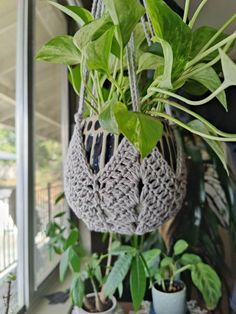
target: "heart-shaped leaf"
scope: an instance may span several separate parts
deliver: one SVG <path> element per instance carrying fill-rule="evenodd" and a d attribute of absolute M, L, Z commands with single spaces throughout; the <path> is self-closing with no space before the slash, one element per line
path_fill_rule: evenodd
<path fill-rule="evenodd" d="M 38 60 L 42 60 L 47 61 L 52 63 L 56 63 L 68 65 L 72 65 L 79 64 L 81 60 L 81 54 L 77 47 L 74 45 L 73 41 L 73 37 L 72 37 L 68 35 L 64 35 L 62 36 L 58 36 L 52 39 L 43 46 L 38 52 L 36 56 L 37 61 Z"/>
<path fill-rule="evenodd" d="M 64 13 L 69 16 L 76 22 L 81 26 L 90 22 L 93 20 L 93 17 L 91 13 L 87 10 L 78 6 L 64 6 L 56 2 L 50 1 L 48 2 L 60 10 Z"/>
<path fill-rule="evenodd" d="M 100 113 L 99 118 L 100 125 L 103 126 L 101 127 L 111 133 L 115 134 L 119 134 L 119 129 L 117 121 L 116 122 L 115 111 L 117 111 L 122 110 L 127 111 L 127 108 L 123 103 L 117 102 L 116 96 L 115 98 L 108 102 L 102 112 Z"/>
<path fill-rule="evenodd" d="M 118 27 L 119 34 L 119 38 L 117 38 L 118 42 L 119 42 L 121 47 L 125 47 L 128 42 L 133 31 L 136 25 L 139 21 L 141 17 L 145 12 L 144 7 L 140 4 L 138 0 L 104 0 L 104 4 L 112 19 L 114 24 Z"/>
<path fill-rule="evenodd" d="M 183 253 L 185 251 L 186 251 L 188 247 L 188 243 L 184 240 L 179 240 L 175 243 L 174 248 L 174 255 L 179 255 Z"/>
<path fill-rule="evenodd" d="M 89 43 L 88 43 L 83 52 L 85 57 L 86 62 L 89 69 L 92 70 L 102 71 L 106 73 L 109 73 L 109 59 L 111 51 L 112 44 L 114 31 L 114 26 L 112 26 L 106 31 L 97 39 Z"/>
<path fill-rule="evenodd" d="M 172 78 L 172 82 L 181 75 L 186 65 L 189 60 L 189 56 L 191 51 L 192 39 L 192 34 L 191 30 L 183 21 L 180 16 L 173 11 L 163 0 L 146 0 L 147 4 L 147 9 L 153 25 L 156 37 L 162 40 L 161 44 L 163 45 L 163 41 L 168 43 L 171 47 L 173 52 L 173 61 Z"/>
<path fill-rule="evenodd" d="M 127 110 L 120 110 L 115 113 L 115 117 L 120 131 L 136 148 L 140 153 L 142 158 L 145 158 L 152 150 L 156 146 L 162 135 L 163 127 L 162 123 L 158 120 L 148 115 L 138 112 L 132 112 Z"/>
<path fill-rule="evenodd" d="M 141 55 L 139 59 L 138 72 L 140 72 L 144 70 L 154 70 L 158 68 L 159 67 L 163 67 L 164 63 L 164 58 L 160 56 L 147 52 L 146 52 L 142 54 Z"/>
<path fill-rule="evenodd" d="M 191 76 L 189 78 L 200 83 L 213 93 L 217 88 L 219 88 L 221 85 L 221 81 L 218 75 L 215 70 L 211 67 L 208 67 L 204 69 L 200 71 L 199 71 Z M 216 96 L 225 109 L 227 109 L 227 101 L 225 91 L 223 91 Z M 202 67 L 203 65 L 204 64 L 200 64 L 196 67 Z"/>
<path fill-rule="evenodd" d="M 112 21 L 110 17 L 106 15 L 105 15 L 98 19 L 97 19 L 82 27 L 76 32 L 73 39 L 74 43 L 79 49 L 81 51 L 91 42 L 97 39 L 109 29 L 113 26 L 113 25 Z"/>
<path fill-rule="evenodd" d="M 192 269 L 191 274 L 192 280 L 194 284 L 200 291 L 203 297 L 207 307 L 210 310 L 214 310 L 218 303 L 221 296 L 221 283 L 219 278 L 217 274 L 209 265 L 202 263 L 197 263 Z"/>
<path fill-rule="evenodd" d="M 181 264 L 185 266 L 186 265 L 192 265 L 202 262 L 201 258 L 198 255 L 186 253 L 182 255 L 180 260 Z"/>

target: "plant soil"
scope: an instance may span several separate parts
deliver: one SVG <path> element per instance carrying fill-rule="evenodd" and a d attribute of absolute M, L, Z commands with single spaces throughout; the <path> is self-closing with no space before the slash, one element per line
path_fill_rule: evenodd
<path fill-rule="evenodd" d="M 96 310 L 95 301 L 95 297 L 93 296 L 91 297 L 87 297 L 87 300 L 90 306 L 89 309 L 87 307 L 83 306 L 83 309 L 91 313 L 94 313 L 99 312 L 97 308 Z M 105 303 L 102 303 L 103 308 L 103 312 L 107 311 L 108 310 L 112 307 L 113 304 L 111 300 L 110 299 L 106 299 Z"/>
<path fill-rule="evenodd" d="M 169 280 L 165 280 L 165 289 L 164 291 L 161 285 L 155 284 L 155 288 L 160 291 L 166 293 L 173 293 L 178 292 L 184 289 L 184 283 L 180 281 L 174 281 L 172 285 L 172 289 L 170 291 L 170 282 Z"/>

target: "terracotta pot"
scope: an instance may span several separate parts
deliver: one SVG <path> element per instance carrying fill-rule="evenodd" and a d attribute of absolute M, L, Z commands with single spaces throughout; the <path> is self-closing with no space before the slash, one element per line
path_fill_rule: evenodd
<path fill-rule="evenodd" d="M 186 312 L 187 307 L 186 298 L 186 285 L 181 281 L 176 281 L 176 283 L 180 284 L 184 287 L 182 289 L 176 292 L 165 292 L 158 290 L 158 287 L 153 285 L 152 290 L 152 297 L 154 310 L 156 314 L 185 314 Z"/>
<path fill-rule="evenodd" d="M 111 308 L 103 312 L 93 312 L 92 314 L 114 314 L 116 310 L 117 305 L 117 301 L 115 297 L 113 296 L 109 299 L 112 301 L 112 304 Z M 89 312 L 82 308 L 74 307 L 74 309 L 73 309 L 71 314 L 90 314 L 92 313 L 90 312 Z M 87 294 L 88 299 L 89 297 L 93 297 L 94 295 L 94 293 L 89 293 L 91 294 Z"/>

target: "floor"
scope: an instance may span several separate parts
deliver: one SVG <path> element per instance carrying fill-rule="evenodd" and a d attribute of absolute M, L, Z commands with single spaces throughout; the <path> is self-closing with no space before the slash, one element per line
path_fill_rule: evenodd
<path fill-rule="evenodd" d="M 66 303 L 62 303 L 54 305 L 49 305 L 48 300 L 44 297 L 39 303 L 31 312 L 31 314 L 68 314 L 71 307 L 71 303 L 70 298 Z M 70 287 L 71 281 L 71 277 L 68 275 L 65 280 L 64 283 L 60 284 L 56 283 L 50 288 L 50 290 L 45 292 L 45 295 L 60 291 L 65 291 Z"/>

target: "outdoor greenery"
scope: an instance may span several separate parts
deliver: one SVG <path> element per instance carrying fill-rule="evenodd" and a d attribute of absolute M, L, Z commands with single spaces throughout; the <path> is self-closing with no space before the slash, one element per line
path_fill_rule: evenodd
<path fill-rule="evenodd" d="M 227 171 L 227 166 L 222 141 L 236 141 L 236 134 L 229 134 L 219 130 L 205 119 L 188 108 L 206 104 L 212 99 L 216 97 L 222 106 L 227 110 L 227 103 L 225 91 L 229 86 L 236 85 L 236 66 L 227 54 L 234 42 L 236 34 L 227 35 L 223 32 L 236 18 L 235 13 L 219 30 L 206 26 L 193 30 L 196 20 L 207 1 L 203 0 L 190 20 L 188 20 L 190 0 L 186 0 L 185 9 L 183 19 L 170 9 L 163 0 L 147 0 L 147 11 L 151 20 L 154 34 L 146 27 L 151 37 L 151 45 L 147 44 L 143 28 L 139 21 L 145 13 L 144 7 L 136 0 L 104 0 L 105 12 L 102 17 L 94 19 L 89 11 L 79 7 L 71 6 L 62 6 L 55 2 L 51 3 L 75 20 L 80 27 L 73 37 L 65 35 L 54 38 L 44 45 L 37 54 L 37 59 L 68 65 L 70 80 L 77 94 L 80 94 L 81 79 L 85 87 L 85 104 L 91 111 L 97 115 L 102 126 L 110 132 L 115 133 L 123 133 L 127 138 L 137 149 L 143 158 L 151 151 L 161 137 L 163 130 L 161 118 L 169 120 L 193 133 L 202 136 L 218 156 Z M 127 69 L 126 48 L 133 32 L 134 36 L 134 46 L 137 64 L 137 76 L 140 95 L 138 109 L 133 112 Z M 193 119 L 188 124 L 169 114 L 165 110 L 167 106 L 187 113 Z M 204 94 L 210 90 L 210 95 L 196 101 L 182 97 L 177 93 L 181 88 L 188 89 L 191 93 Z M 224 76 L 223 83 L 219 78 L 222 71 Z M 89 72 L 87 77 L 87 68 Z"/>

